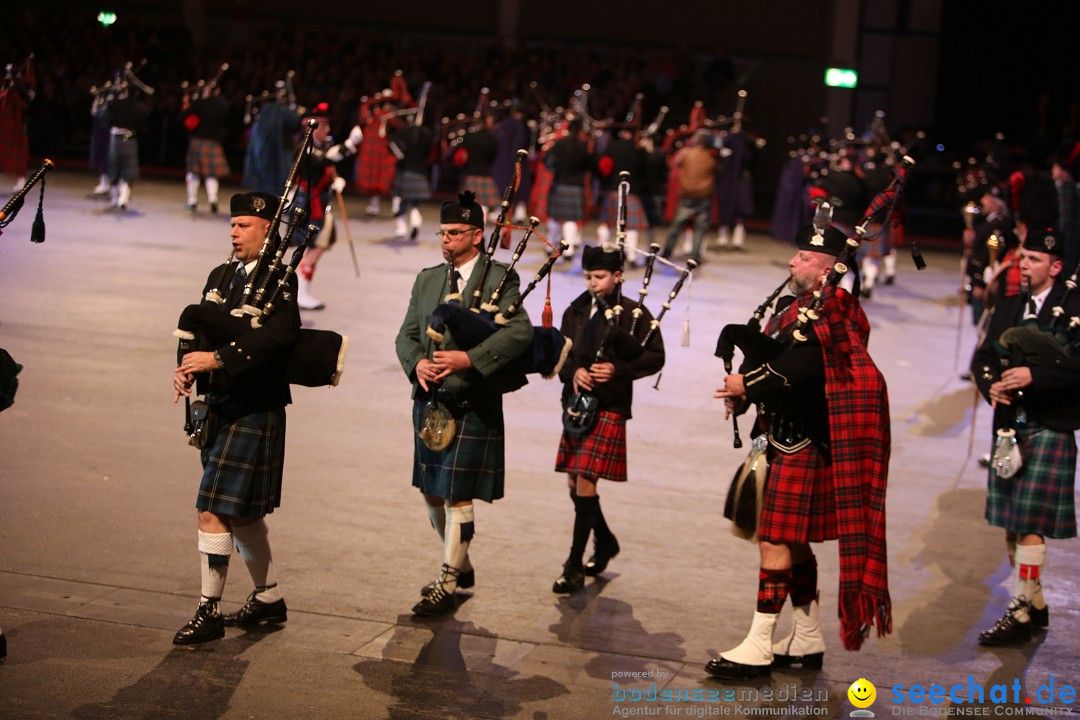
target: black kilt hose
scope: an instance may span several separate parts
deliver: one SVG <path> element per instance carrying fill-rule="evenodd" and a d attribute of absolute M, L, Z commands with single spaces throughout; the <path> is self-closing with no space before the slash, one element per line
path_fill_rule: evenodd
<path fill-rule="evenodd" d="M 285 446 L 286 412 L 282 409 L 251 413 L 232 419 L 219 419 L 213 441 L 200 452 L 204 469 L 196 504 L 197 509 L 231 517 L 263 517 L 280 505 Z"/>
<path fill-rule="evenodd" d="M 417 434 L 421 428 L 426 399 L 415 399 L 413 410 L 414 442 L 414 460 L 412 485 L 425 494 L 453 502 L 477 499 L 489 502 L 502 498 L 504 493 L 505 458 L 504 421 L 501 395 L 472 401 L 468 413 L 455 414 L 456 426 L 455 438 L 449 447 L 442 451 L 433 451 L 424 444 Z"/>

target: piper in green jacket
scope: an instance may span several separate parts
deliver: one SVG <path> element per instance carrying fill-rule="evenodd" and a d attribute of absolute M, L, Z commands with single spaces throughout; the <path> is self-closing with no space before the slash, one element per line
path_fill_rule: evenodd
<path fill-rule="evenodd" d="M 507 324 L 467 350 L 455 340 L 449 327 L 438 345 L 427 332 L 433 309 L 461 289 L 467 305 L 482 277 L 484 259 L 479 251 L 484 240 L 483 211 L 467 191 L 455 202 L 445 202 L 441 208 L 440 231 L 443 255 L 449 262 L 421 271 L 415 281 L 406 315 L 396 338 L 396 351 L 403 370 L 412 383 L 414 431 L 420 432 L 425 409 L 433 399 L 447 407 L 457 423 L 453 438 L 445 449 L 433 450 L 416 435 L 412 484 L 423 492 L 432 526 L 444 541 L 444 560 L 438 579 L 421 590 L 422 599 L 412 610 L 419 615 L 441 614 L 456 607 L 456 587 L 470 588 L 476 580 L 466 552 L 474 532 L 473 499 L 492 501 L 503 496 L 504 466 L 504 428 L 501 395 L 524 385 L 524 377 L 499 371 L 531 346 L 533 327 L 525 312 L 515 313 Z M 504 275 L 508 275 L 499 300 L 501 311 L 519 298 L 519 281 L 515 272 L 502 263 L 493 263 L 481 290 L 481 298 L 488 299 Z"/>

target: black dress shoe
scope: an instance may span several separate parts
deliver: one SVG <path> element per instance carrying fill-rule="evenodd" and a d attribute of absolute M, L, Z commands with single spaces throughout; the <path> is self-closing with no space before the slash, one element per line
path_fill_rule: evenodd
<path fill-rule="evenodd" d="M 243 627 L 256 626 L 263 623 L 278 624 L 287 622 L 287 607 L 283 598 L 270 603 L 261 602 L 255 596 L 257 591 L 253 591 L 246 602 L 237 612 L 224 615 L 224 625 L 232 627 Z"/>
<path fill-rule="evenodd" d="M 576 592 L 580 590 L 584 587 L 585 577 L 581 567 L 564 566 L 563 574 L 553 583 L 552 592 L 560 594 L 567 594 Z"/>
<path fill-rule="evenodd" d="M 218 214 L 218 204 L 215 202 L 211 202 L 210 205 L 210 209 L 211 213 L 215 215 Z"/>
<path fill-rule="evenodd" d="M 813 670 L 820 670 L 823 665 L 823 658 L 824 652 L 817 652 L 804 655 L 796 655 L 774 654 L 772 665 L 773 668 L 789 668 L 797 666 L 802 669 Z"/>
<path fill-rule="evenodd" d="M 475 570 L 462 571 L 458 576 L 457 581 L 457 587 L 463 589 L 472 588 L 475 584 Z M 420 591 L 421 596 L 425 597 L 432 593 L 436 585 L 439 585 L 437 580 L 423 587 Z"/>
<path fill-rule="evenodd" d="M 895 281 L 895 276 L 891 275 L 887 276 L 886 276 L 884 281 L 885 285 L 890 285 L 888 286 L 894 285 Z"/>
<path fill-rule="evenodd" d="M 621 552 L 617 539 L 612 535 L 609 540 L 602 542 L 598 539 L 595 544 L 594 549 L 594 553 L 584 565 L 584 574 L 588 576 L 597 576 L 604 572 L 610 560 L 617 556 Z"/>
<path fill-rule="evenodd" d="M 1029 616 L 1033 629 L 1044 629 L 1048 627 L 1049 623 L 1049 615 L 1048 606 L 1041 609 L 1029 606 L 1028 611 Z"/>
<path fill-rule="evenodd" d="M 738 663 L 719 657 L 711 660 L 706 664 L 705 669 L 712 677 L 725 680 L 743 680 L 767 676 L 771 673 L 771 665 L 756 666 Z"/>
<path fill-rule="evenodd" d="M 224 617 L 218 612 L 217 602 L 204 602 L 199 605 L 192 620 L 176 632 L 172 642 L 177 645 L 184 645 L 197 644 L 224 637 L 225 631 Z"/>
<path fill-rule="evenodd" d="M 445 587 L 440 583 L 436 583 L 434 588 L 411 609 L 414 614 L 422 616 L 434 616 L 443 614 L 455 609 L 457 605 L 456 593 L 446 591 Z"/>
<path fill-rule="evenodd" d="M 1031 639 L 1033 621 L 1022 622 L 1017 619 L 1013 613 L 1014 608 L 1010 607 L 1002 618 L 991 628 L 980 633 L 979 644 L 989 646 L 1006 646 L 1024 643 Z"/>

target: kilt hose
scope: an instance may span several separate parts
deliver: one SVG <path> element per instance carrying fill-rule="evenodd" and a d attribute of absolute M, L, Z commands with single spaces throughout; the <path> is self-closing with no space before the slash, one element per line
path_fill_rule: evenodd
<path fill-rule="evenodd" d="M 120 135 L 110 134 L 107 161 L 106 172 L 111 182 L 115 184 L 122 180 L 131 183 L 139 179 L 138 142 L 134 135 L 127 139 Z"/>
<path fill-rule="evenodd" d="M 760 540 L 784 544 L 817 542 L 838 539 L 835 495 L 825 459 L 815 445 L 810 445 L 792 454 L 781 453 L 770 445 L 768 473 L 763 499 L 759 535 Z"/>
<path fill-rule="evenodd" d="M 464 179 L 461 189 L 471 191 L 476 194 L 476 202 L 483 207 L 488 209 L 500 205 L 502 200 L 502 195 L 498 190 L 492 177 L 488 175 L 467 175 Z"/>
<path fill-rule="evenodd" d="M 1030 420 L 1016 427 L 1023 453 L 1024 465 L 1020 473 L 1009 479 L 1001 478 L 990 468 L 986 509 L 986 518 L 990 524 L 1020 534 L 1036 534 L 1059 539 L 1077 537 L 1074 492 L 1077 449 L 1073 433 L 1054 431 Z"/>
<path fill-rule="evenodd" d="M 604 479 L 620 482 L 627 481 L 626 428 L 626 417 L 609 411 L 599 411 L 597 426 L 586 436 L 573 436 L 564 432 L 561 438 L 556 463 L 556 472 L 564 472 L 573 476 L 581 476 L 593 481 Z"/>
<path fill-rule="evenodd" d="M 450 446 L 442 451 L 431 450 L 420 440 L 418 433 L 421 428 L 427 399 L 415 399 L 413 408 L 414 456 L 412 485 L 425 494 L 453 502 L 475 499 L 491 502 L 503 497 L 505 468 L 504 423 L 501 395 L 491 399 L 471 401 L 471 409 L 462 415 L 456 414 L 456 435 Z"/>
<path fill-rule="evenodd" d="M 395 174 L 392 186 L 392 194 L 400 196 L 403 202 L 421 202 L 431 199 L 430 179 L 426 176 L 412 171 L 400 170 Z"/>
<path fill-rule="evenodd" d="M 219 178 L 228 175 L 230 171 L 221 143 L 215 140 L 190 138 L 186 159 L 186 168 L 187 172 L 203 177 Z"/>
<path fill-rule="evenodd" d="M 629 194 L 626 201 L 627 219 L 626 230 L 646 230 L 650 227 L 641 199 L 637 195 Z M 618 218 L 618 193 L 614 191 L 606 194 L 603 203 L 601 222 L 616 229 Z"/>
<path fill-rule="evenodd" d="M 580 222 L 586 220 L 585 209 L 584 187 L 554 184 L 549 197 L 548 213 L 551 218 L 563 222 L 573 221 Z"/>
<path fill-rule="evenodd" d="M 235 517 L 263 517 L 280 505 L 285 445 L 285 410 L 279 410 L 251 413 L 227 421 L 219 419 L 213 441 L 200 452 L 204 470 L 196 504 L 197 510 Z"/>

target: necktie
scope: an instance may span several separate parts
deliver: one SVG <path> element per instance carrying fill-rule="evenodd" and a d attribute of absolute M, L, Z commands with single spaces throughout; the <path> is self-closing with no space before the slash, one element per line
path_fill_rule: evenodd
<path fill-rule="evenodd" d="M 1029 298 L 1027 309 L 1026 317 L 1037 317 L 1038 313 L 1038 309 L 1034 297 Z"/>
<path fill-rule="evenodd" d="M 455 269 L 450 272 L 450 293 L 455 294 L 459 293 L 459 279 L 460 273 Z"/>
<path fill-rule="evenodd" d="M 237 267 L 232 279 L 228 296 L 228 309 L 234 309 L 240 306 L 243 297 L 247 274 L 244 264 L 240 263 Z"/>

